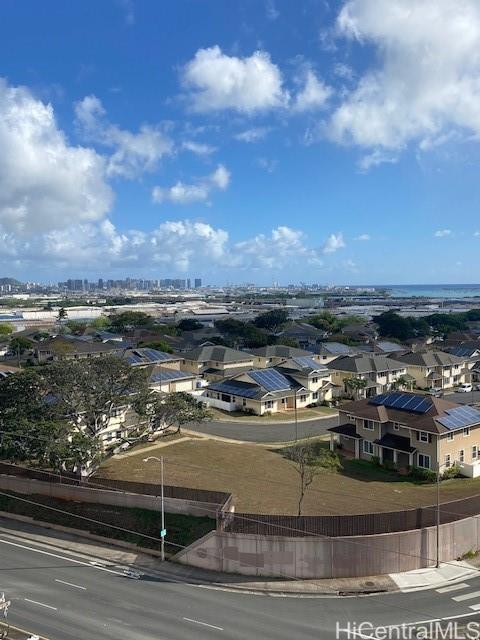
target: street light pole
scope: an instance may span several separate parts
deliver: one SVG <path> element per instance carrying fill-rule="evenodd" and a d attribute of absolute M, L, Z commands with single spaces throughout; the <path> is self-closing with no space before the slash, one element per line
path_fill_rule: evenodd
<path fill-rule="evenodd" d="M 164 498 L 164 457 L 150 456 L 142 460 L 145 462 L 149 462 L 150 460 L 154 460 L 160 462 L 161 470 L 161 561 L 165 561 L 165 538 L 166 534 L 165 523 Z"/>
<path fill-rule="evenodd" d="M 439 568 L 440 564 L 440 462 L 438 459 L 437 464 L 437 477 L 436 506 L 436 564 L 436 568 Z"/>
<path fill-rule="evenodd" d="M 294 409 L 295 429 L 295 443 L 297 442 L 298 438 L 298 428 L 297 407 L 297 389 L 294 389 Z"/>

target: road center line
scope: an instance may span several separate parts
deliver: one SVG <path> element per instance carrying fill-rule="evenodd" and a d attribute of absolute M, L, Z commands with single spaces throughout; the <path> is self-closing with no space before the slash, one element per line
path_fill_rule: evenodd
<path fill-rule="evenodd" d="M 26 598 L 24 598 L 25 601 L 41 606 L 49 609 L 57 611 L 57 608 L 43 603 Z"/>
<path fill-rule="evenodd" d="M 86 587 L 78 585 L 68 582 L 59 579 L 55 579 L 55 583 L 56 582 L 82 590 L 86 590 Z"/>
<path fill-rule="evenodd" d="M 186 621 L 196 624 L 211 628 L 217 630 L 222 631 L 225 630 L 221 627 L 213 625 L 200 621 L 196 620 L 185 617 L 183 619 Z"/>

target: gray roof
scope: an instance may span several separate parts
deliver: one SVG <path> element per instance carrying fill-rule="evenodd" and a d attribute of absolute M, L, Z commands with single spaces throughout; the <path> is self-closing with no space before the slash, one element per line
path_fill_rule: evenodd
<path fill-rule="evenodd" d="M 253 357 L 248 353 L 239 351 L 228 347 L 216 345 L 207 345 L 181 354 L 180 357 L 189 360 L 201 362 L 210 362 L 210 361 L 227 363 L 251 361 Z"/>
<path fill-rule="evenodd" d="M 250 350 L 250 353 L 258 357 L 264 357 L 268 358 L 273 357 L 287 358 L 300 357 L 312 357 L 312 352 L 297 348 L 283 345 L 269 345 L 267 346 Z"/>
<path fill-rule="evenodd" d="M 404 363 L 382 355 L 361 354 L 356 356 L 342 356 L 330 362 L 327 366 L 330 369 L 351 372 L 360 374 L 364 373 L 375 372 L 392 371 L 406 368 Z"/>
<path fill-rule="evenodd" d="M 392 342 L 388 341 L 378 341 L 375 345 L 376 348 L 381 351 L 386 352 L 390 352 L 405 351 L 406 349 L 405 347 L 397 343 Z"/>
<path fill-rule="evenodd" d="M 453 355 L 457 357 L 464 358 L 470 358 L 474 356 L 478 352 L 480 352 L 480 344 L 476 346 L 460 346 L 450 349 L 449 352 Z"/>
<path fill-rule="evenodd" d="M 412 352 L 401 355 L 397 355 L 396 358 L 402 362 L 415 366 L 426 367 L 433 368 L 431 367 L 458 365 L 465 361 L 465 358 L 460 358 L 452 354 L 441 351 L 422 351 Z"/>
<path fill-rule="evenodd" d="M 315 352 L 321 355 L 332 355 L 336 356 L 345 355 L 353 355 L 357 353 L 357 349 L 339 342 L 324 342 L 317 346 Z"/>
<path fill-rule="evenodd" d="M 277 369 L 282 370 L 290 371 L 294 374 L 302 373 L 307 375 L 310 373 L 317 372 L 321 375 L 327 375 L 331 372 L 325 365 L 311 359 L 313 358 L 303 357 L 294 358 L 288 359 L 278 365 Z"/>

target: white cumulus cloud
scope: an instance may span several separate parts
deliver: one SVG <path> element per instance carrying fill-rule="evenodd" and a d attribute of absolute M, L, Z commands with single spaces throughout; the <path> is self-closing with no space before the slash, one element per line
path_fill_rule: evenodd
<path fill-rule="evenodd" d="M 339 35 L 356 42 L 358 46 L 372 46 L 376 48 L 378 62 L 362 74 L 353 89 L 349 91 L 333 114 L 327 129 L 328 135 L 338 142 L 369 148 L 399 152 L 411 142 L 430 147 L 454 130 L 480 136 L 480 4 L 475 0 L 412 0 L 347 0 L 338 17 L 337 28 Z M 382 156 L 375 156 L 367 163 L 371 165 L 382 161 Z"/>
<path fill-rule="evenodd" d="M 73 223 L 101 220 L 112 207 L 113 193 L 105 180 L 106 170 L 104 159 L 91 148 L 71 145 L 57 123 L 52 106 L 35 98 L 27 88 L 9 86 L 5 80 L 0 80 L 0 230 L 27 235 L 67 226 Z"/>
<path fill-rule="evenodd" d="M 316 109 L 323 108 L 334 91 L 322 81 L 318 79 L 314 72 L 310 69 L 308 69 L 305 74 L 303 87 L 300 92 L 296 95 L 293 105 L 293 110 L 299 112 L 303 112 Z"/>
<path fill-rule="evenodd" d="M 434 236 L 439 238 L 451 236 L 452 232 L 450 229 L 440 229 L 442 230 L 437 230 L 434 234 Z"/>
<path fill-rule="evenodd" d="M 184 183 L 180 181 L 171 187 L 163 188 L 165 187 L 155 186 L 152 191 L 152 197 L 153 201 L 159 204 L 166 201 L 176 204 L 189 204 L 195 202 L 204 201 L 208 200 L 212 191 L 217 190 L 223 191 L 227 189 L 230 182 L 231 175 L 224 165 L 220 164 L 214 172 L 192 184 Z"/>
<path fill-rule="evenodd" d="M 356 239 L 360 241 L 368 241 L 372 238 L 371 237 L 369 234 L 365 233 L 360 235 L 359 235 Z"/>
<path fill-rule="evenodd" d="M 136 133 L 121 128 L 107 120 L 105 110 L 100 100 L 96 96 L 92 95 L 86 97 L 75 105 L 76 122 L 86 139 L 112 149 L 107 168 L 108 175 L 126 178 L 135 178 L 143 173 L 155 170 L 161 158 L 172 154 L 174 145 L 172 141 L 159 126 L 142 125 Z"/>
<path fill-rule="evenodd" d="M 195 111 L 202 112 L 230 109 L 245 113 L 251 113 L 284 106 L 288 100 L 288 95 L 283 88 L 282 74 L 279 69 L 271 60 L 269 54 L 263 51 L 256 51 L 250 56 L 241 58 L 223 53 L 219 46 L 216 45 L 210 48 L 198 50 L 193 58 L 183 67 L 182 78 L 184 86 L 189 92 L 190 103 Z"/>
<path fill-rule="evenodd" d="M 329 235 L 324 245 L 322 250 L 324 254 L 330 254 L 335 252 L 340 249 L 345 248 L 346 246 L 342 233 L 333 234 Z"/>
<path fill-rule="evenodd" d="M 235 134 L 234 137 L 236 140 L 248 143 L 254 143 L 264 139 L 270 130 L 270 127 L 253 127 Z"/>

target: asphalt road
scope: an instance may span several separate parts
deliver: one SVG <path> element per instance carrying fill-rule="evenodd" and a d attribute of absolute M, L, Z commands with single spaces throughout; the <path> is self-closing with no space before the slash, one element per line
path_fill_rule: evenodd
<path fill-rule="evenodd" d="M 467 404 L 480 403 L 480 391 L 473 391 L 475 392 L 464 393 L 460 393 L 456 392 L 451 394 L 445 394 L 444 398 L 447 400 L 463 404 Z"/>
<path fill-rule="evenodd" d="M 457 617 L 463 622 L 480 619 L 475 607 L 480 605 L 480 577 L 469 581 L 455 591 L 439 593 L 435 590 L 385 594 L 363 597 L 271 597 L 219 590 L 186 583 L 175 583 L 156 577 L 144 576 L 140 581 L 123 577 L 121 568 L 94 566 L 80 556 L 34 542 L 11 529 L 9 533 L 3 526 L 0 532 L 0 588 L 12 602 L 8 617 L 11 623 L 55 640 L 210 640 L 215 637 L 221 640 L 301 640 L 370 637 L 376 636 L 352 635 L 337 631 L 355 623 L 368 622 L 374 627 Z"/>
<path fill-rule="evenodd" d="M 291 441 L 295 439 L 295 423 L 261 423 L 257 424 L 227 421 L 211 421 L 213 422 L 204 423 L 197 425 L 189 425 L 189 430 L 223 437 L 238 440 L 266 443 L 283 442 Z M 338 424 L 338 416 L 336 415 L 331 417 L 301 422 L 298 422 L 297 431 L 297 435 L 299 439 L 319 435 L 324 435 L 329 427 L 334 426 Z"/>

